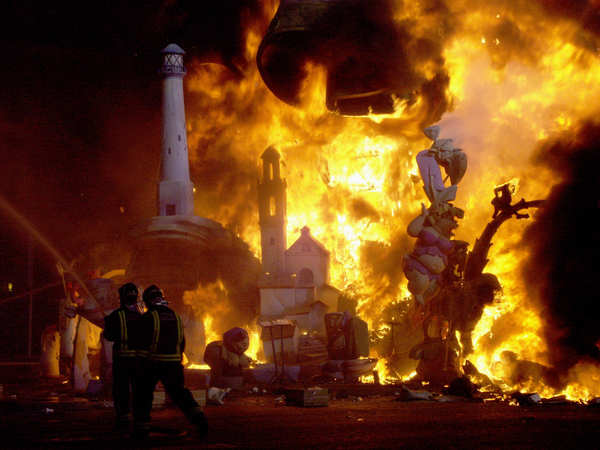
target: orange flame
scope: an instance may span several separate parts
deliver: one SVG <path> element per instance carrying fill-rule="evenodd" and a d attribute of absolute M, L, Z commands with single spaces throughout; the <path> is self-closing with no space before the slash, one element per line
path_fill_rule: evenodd
<path fill-rule="evenodd" d="M 426 201 L 415 165 L 415 154 L 431 143 L 419 132 L 423 98 L 411 105 L 399 104 L 396 113 L 387 116 L 343 117 L 325 109 L 325 73 L 322 67 L 307 65 L 301 104 L 296 108 L 281 102 L 265 87 L 254 64 L 247 68 L 242 79 L 234 78 L 225 67 L 193 62 L 185 85 L 195 104 L 188 120 L 191 164 L 200 167 L 207 160 L 222 160 L 224 151 L 245 183 L 210 188 L 196 199 L 196 212 L 234 228 L 259 256 L 260 236 L 256 211 L 244 211 L 258 174 L 259 156 L 269 144 L 277 146 L 285 163 L 288 202 L 287 232 L 292 240 L 306 224 L 314 235 L 331 253 L 331 284 L 341 289 L 351 288 L 359 294 L 359 314 L 368 321 L 370 329 L 380 329 L 385 325 L 384 307 L 407 298 L 406 281 L 402 275 L 401 256 L 411 250 L 412 242 L 406 236 L 405 227 L 420 210 L 419 204 Z M 490 218 L 493 187 L 513 178 L 519 178 L 521 194 L 528 199 L 545 198 L 558 179 L 552 172 L 529 162 L 540 140 L 570 130 L 577 121 L 594 113 L 600 92 L 600 61 L 592 46 L 577 45 L 577 39 L 593 39 L 567 19 L 549 18 L 533 6 L 525 12 L 504 3 L 501 11 L 494 1 L 487 5 L 456 0 L 449 5 L 448 17 L 457 21 L 455 34 L 441 38 L 446 67 L 450 75 L 449 93 L 456 107 L 440 121 L 443 137 L 451 137 L 469 156 L 469 170 L 459 186 L 456 204 L 467 211 L 456 237 L 472 243 Z M 508 221 L 495 236 L 487 271 L 497 275 L 503 286 L 503 301 L 486 308 L 474 334 L 475 355 L 469 356 L 479 370 L 493 377 L 503 351 L 513 351 L 522 359 L 544 365 L 548 350 L 540 334 L 544 322 L 535 299 L 531 298 L 519 272 L 527 255 L 519 243 L 525 226 L 524 221 Z M 599 373 L 593 366 L 577 365 L 565 394 L 571 398 L 584 399 L 600 394 Z M 411 18 L 424 36 L 433 20 L 416 2 L 405 2 L 404 9 L 398 5 L 397 22 Z M 261 35 L 251 28 L 247 33 L 247 59 L 253 62 Z M 206 315 L 207 337 L 217 319 Z M 230 195 L 227 205 L 217 201 L 225 188 Z M 504 32 L 511 23 L 520 31 L 517 35 Z M 544 386 L 535 386 L 540 393 L 557 395 Z"/>

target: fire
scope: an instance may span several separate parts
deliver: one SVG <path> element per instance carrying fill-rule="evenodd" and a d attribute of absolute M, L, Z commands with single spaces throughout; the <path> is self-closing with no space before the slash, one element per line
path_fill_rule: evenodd
<path fill-rule="evenodd" d="M 412 104 L 398 102 L 396 113 L 386 116 L 344 117 L 326 110 L 324 68 L 308 64 L 299 107 L 293 107 L 278 100 L 263 84 L 254 62 L 246 68 L 241 79 L 234 76 L 225 67 L 197 62 L 190 64 L 186 87 L 192 99 L 188 123 L 192 166 L 208 178 L 196 200 L 196 212 L 229 226 L 260 255 L 260 235 L 254 202 L 259 156 L 267 146 L 274 145 L 282 154 L 287 185 L 287 235 L 293 240 L 306 224 L 331 253 L 331 284 L 342 290 L 351 289 L 359 297 L 359 313 L 374 330 L 384 326 L 384 307 L 406 298 L 406 281 L 402 275 L 401 258 L 413 245 L 405 236 L 406 225 L 420 210 L 420 202 L 426 202 L 413 157 L 430 143 L 421 134 L 426 100 L 419 98 Z M 492 216 L 491 200 L 494 187 L 515 176 L 520 180 L 521 194 L 529 199 L 544 198 L 559 180 L 555 174 L 530 162 L 539 141 L 570 130 L 578 120 L 594 114 L 600 91 L 600 61 L 594 46 L 577 43 L 591 38 L 569 20 L 546 16 L 538 6 L 521 12 L 518 5 L 449 1 L 448 20 L 455 21 L 455 31 L 439 38 L 450 80 L 447 93 L 455 108 L 443 116 L 440 124 L 445 136 L 454 138 L 469 156 L 469 169 L 459 188 L 456 204 L 467 211 L 455 237 L 472 243 Z M 544 364 L 548 349 L 540 333 L 544 322 L 536 299 L 531 298 L 520 274 L 527 254 L 519 243 L 527 221 L 512 220 L 503 225 L 495 237 L 486 271 L 496 274 L 503 286 L 503 299 L 486 309 L 474 334 L 476 354 L 469 357 L 479 370 L 493 377 L 503 351 L 514 351 L 521 359 Z M 566 395 L 581 399 L 600 394 L 597 369 L 590 366 L 576 366 Z M 414 34 L 425 36 L 440 20 L 415 3 L 398 4 L 395 20 L 400 24 L 411 17 Z M 253 62 L 261 35 L 259 30 L 247 30 L 247 59 Z M 217 336 L 218 315 L 205 316 L 207 339 Z M 221 180 L 202 170 L 207 163 L 227 167 Z M 250 354 L 256 355 L 259 345 L 258 333 L 252 333 Z M 419 70 L 426 78 L 434 73 L 425 63 Z M 272 3 L 265 7 L 265 18 L 275 12 Z"/>
<path fill-rule="evenodd" d="M 261 348 L 262 343 L 260 339 L 260 331 L 256 328 L 249 330 L 249 347 L 245 354 L 251 358 L 251 359 L 258 362 L 262 360 L 262 354 L 261 356 L 262 346 Z"/>
<path fill-rule="evenodd" d="M 194 310 L 196 320 L 200 320 L 204 326 L 205 345 L 214 341 L 221 341 L 223 333 L 233 326 L 245 326 L 249 336 L 249 348 L 245 354 L 254 360 L 261 361 L 261 348 L 260 333 L 258 327 L 255 323 L 248 323 L 248 318 L 240 316 L 230 296 L 221 279 L 200 287 L 193 291 L 185 291 L 183 299 L 184 303 L 191 306 Z M 192 364 L 187 368 L 205 368 L 204 365 Z"/>
<path fill-rule="evenodd" d="M 206 364 L 190 364 L 186 366 L 187 369 L 194 370 L 210 370 L 210 367 Z"/>

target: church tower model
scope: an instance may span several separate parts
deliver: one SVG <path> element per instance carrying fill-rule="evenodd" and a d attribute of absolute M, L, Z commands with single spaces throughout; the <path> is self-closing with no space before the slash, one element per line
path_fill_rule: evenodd
<path fill-rule="evenodd" d="M 280 274 L 285 271 L 285 251 L 287 247 L 286 230 L 286 181 L 280 177 L 280 155 L 274 147 L 268 147 L 261 156 L 263 163 L 262 179 L 258 186 L 259 214 L 261 233 L 261 243 L 263 271 L 272 275 Z"/>

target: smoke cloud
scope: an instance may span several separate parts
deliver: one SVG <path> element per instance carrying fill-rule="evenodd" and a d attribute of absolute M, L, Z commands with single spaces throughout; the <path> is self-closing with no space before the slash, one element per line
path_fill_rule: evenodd
<path fill-rule="evenodd" d="M 373 95 L 369 105 L 363 103 L 360 97 L 344 96 L 385 91 L 412 103 L 418 94 L 424 99 L 426 112 L 424 122 L 437 121 L 450 104 L 446 92 L 449 80 L 444 64 L 443 42 L 453 34 L 452 15 L 442 2 L 431 2 L 420 11 L 421 18 L 410 17 L 407 9 L 392 0 L 370 1 L 324 2 L 320 5 L 307 5 L 306 10 L 312 13 L 297 12 L 295 2 L 284 3 L 279 9 L 273 38 L 267 35 L 264 53 L 259 55 L 268 84 L 279 97 L 292 104 L 298 104 L 303 81 L 307 74 L 306 65 L 312 63 L 322 66 L 327 70 L 328 107 L 350 114 L 365 114 L 370 110 L 376 112 L 390 112 L 394 109 L 390 97 Z M 424 22 L 435 32 L 425 29 Z"/>
<path fill-rule="evenodd" d="M 529 260 L 523 267 L 523 275 L 528 281 L 531 290 L 538 294 L 545 323 L 544 332 L 549 345 L 549 358 L 553 366 L 562 370 L 567 370 L 582 358 L 594 358 L 598 361 L 600 354 L 597 344 L 600 338 L 600 330 L 597 325 L 600 314 L 600 304 L 598 300 L 598 245 L 600 238 L 600 179 L 597 175 L 597 169 L 600 163 L 600 124 L 591 121 L 581 125 L 576 132 L 546 143 L 540 149 L 536 158 L 536 163 L 550 167 L 563 180 L 552 191 L 544 208 L 527 231 L 524 240 L 531 252 Z"/>

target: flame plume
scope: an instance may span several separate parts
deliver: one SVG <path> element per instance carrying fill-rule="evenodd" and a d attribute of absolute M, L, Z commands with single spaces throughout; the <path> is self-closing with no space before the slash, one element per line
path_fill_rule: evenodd
<path fill-rule="evenodd" d="M 426 201 L 414 160 L 416 153 L 430 145 L 420 129 L 439 120 L 444 136 L 451 137 L 469 155 L 469 169 L 458 190 L 457 204 L 467 212 L 455 236 L 472 244 L 491 216 L 493 187 L 517 177 L 523 198 L 546 198 L 553 186 L 562 180 L 561 168 L 533 164 L 532 159 L 542 142 L 557 135 L 571 135 L 580 121 L 597 113 L 600 94 L 600 62 L 597 37 L 586 23 L 591 21 L 589 9 L 569 9 L 569 16 L 555 15 L 551 2 L 458 0 L 450 2 L 392 2 L 395 23 L 414 38 L 429 39 L 437 56 L 435 68 L 428 60 L 416 61 L 413 69 L 430 81 L 442 65 L 449 78 L 440 100 L 422 92 L 413 104 L 398 103 L 396 113 L 387 116 L 343 117 L 325 108 L 325 67 L 308 61 L 298 108 L 282 103 L 264 86 L 254 63 L 248 64 L 241 77 L 223 66 L 193 61 L 187 81 L 189 141 L 194 182 L 202 195 L 197 196 L 196 213 L 219 221 L 240 235 L 258 256 L 260 249 L 256 196 L 259 155 L 271 144 L 281 152 L 288 185 L 288 237 L 295 240 L 304 224 L 331 253 L 331 284 L 341 289 L 351 289 L 359 299 L 358 311 L 372 329 L 381 329 L 389 318 L 382 312 L 393 303 L 407 301 L 406 281 L 402 274 L 402 258 L 413 244 L 406 234 L 406 225 L 420 210 L 420 203 Z M 522 273 L 528 263 L 529 249 L 522 243 L 525 221 L 508 221 L 496 235 L 486 270 L 497 275 L 503 286 L 503 298 L 485 310 L 474 334 L 476 353 L 469 357 L 479 370 L 496 378 L 501 370 L 503 352 L 512 351 L 521 360 L 548 367 L 553 363 L 544 331 L 546 325 L 542 307 Z M 599 378 L 594 365 L 574 366 L 566 393 L 572 398 L 584 399 L 600 393 L 600 389 L 580 380 Z M 246 60 L 253 61 L 266 22 L 246 30 Z M 532 387 L 549 395 L 559 393 L 543 381 Z M 270 18 L 275 12 L 275 4 L 266 1 L 263 17 Z"/>

